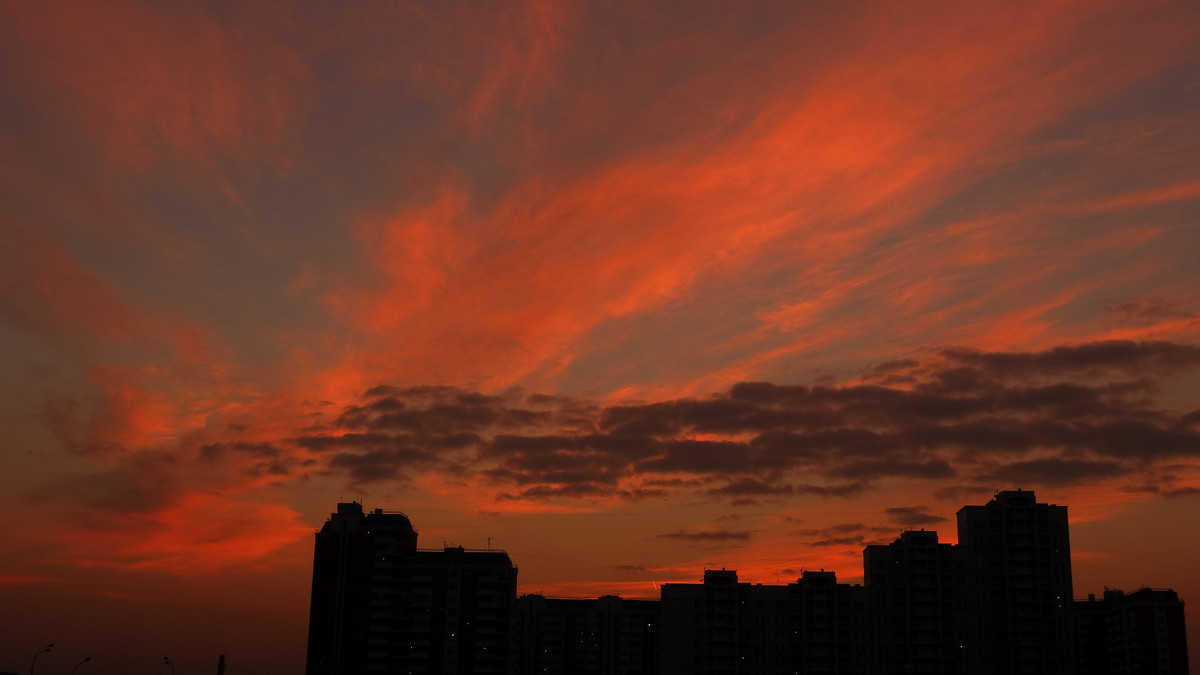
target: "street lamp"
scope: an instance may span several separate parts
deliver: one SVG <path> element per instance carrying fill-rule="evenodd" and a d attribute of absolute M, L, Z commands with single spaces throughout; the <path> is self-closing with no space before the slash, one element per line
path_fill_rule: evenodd
<path fill-rule="evenodd" d="M 176 672 L 174 666 L 169 658 L 164 656 L 163 659 L 164 664 L 170 668 L 172 675 Z"/>
<path fill-rule="evenodd" d="M 54 647 L 54 643 L 50 643 L 40 648 L 34 653 L 31 665 L 30 671 L 30 675 L 34 675 L 34 673 L 38 656 L 44 653 L 51 651 Z"/>
<path fill-rule="evenodd" d="M 91 658 L 90 657 L 86 657 L 75 666 L 72 671 L 72 675 L 76 675 L 75 674 L 79 667 L 85 663 L 90 662 Z"/>

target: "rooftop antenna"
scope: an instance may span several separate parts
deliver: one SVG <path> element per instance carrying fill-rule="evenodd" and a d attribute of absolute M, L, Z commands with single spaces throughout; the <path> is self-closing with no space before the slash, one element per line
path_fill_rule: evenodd
<path fill-rule="evenodd" d="M 487 550 L 491 552 L 491 547 L 492 537 L 488 536 L 490 537 L 487 537 Z"/>

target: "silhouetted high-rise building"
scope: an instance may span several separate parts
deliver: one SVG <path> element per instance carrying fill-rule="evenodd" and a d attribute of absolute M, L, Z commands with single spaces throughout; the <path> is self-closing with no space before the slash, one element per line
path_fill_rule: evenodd
<path fill-rule="evenodd" d="M 739 583 L 735 570 L 705 570 L 702 584 L 669 583 L 661 585 L 661 631 L 660 635 L 662 674 L 693 673 L 697 675 L 730 675 L 736 673 L 751 673 L 766 675 L 789 673 L 787 659 L 788 646 L 791 641 L 788 629 L 788 587 Z"/>
<path fill-rule="evenodd" d="M 499 551 L 471 551 L 458 547 L 429 551 L 416 550 L 417 534 L 406 515 L 377 509 L 366 515 L 358 503 L 342 503 L 316 536 L 306 675 L 356 675 L 370 673 L 508 673 L 510 668 L 511 612 L 516 590 L 516 570 L 506 553 Z"/>
<path fill-rule="evenodd" d="M 359 503 L 339 503 L 337 509 L 316 536 L 314 559 L 307 662 L 306 672 L 310 675 L 365 672 L 367 668 L 367 648 L 371 626 L 370 606 L 376 557 L 386 551 L 395 556 L 406 556 L 415 553 L 417 534 L 404 514 L 378 512 L 365 516 Z"/>
<path fill-rule="evenodd" d="M 865 648 L 867 638 L 868 598 L 864 586 L 838 583 L 834 571 L 804 571 L 796 582 L 788 585 L 788 627 L 790 631 L 788 657 L 789 672 L 811 675 L 867 675 L 874 672 L 870 669 Z"/>
<path fill-rule="evenodd" d="M 1101 600 L 1090 594 L 1088 600 L 1073 603 L 1078 635 L 1080 672 L 1086 675 L 1188 675 L 1189 668 L 1183 603 L 1173 590 L 1144 588 L 1128 594 L 1118 590 L 1106 590 Z"/>
<path fill-rule="evenodd" d="M 959 546 L 966 558 L 966 596 L 962 614 L 966 631 L 963 640 L 966 663 L 965 673 L 995 675 L 1051 673 L 1068 674 L 1075 672 L 1074 632 L 1071 615 L 1073 597 L 1067 507 L 1037 502 L 1033 491 L 1001 491 L 984 506 L 965 506 L 958 511 Z"/>
<path fill-rule="evenodd" d="M 514 632 L 517 653 L 516 674 L 524 675 L 657 675 L 659 666 L 657 638 L 660 602 L 653 600 L 631 600 L 609 595 L 594 599 L 553 599 L 534 594 L 518 598 L 514 614 Z"/>
<path fill-rule="evenodd" d="M 867 647 L 871 660 L 870 673 L 884 674 L 957 675 L 964 672 L 963 624 L 961 610 L 966 571 L 962 551 L 949 544 L 939 543 L 936 531 L 904 531 L 892 544 L 867 546 L 864 551 L 864 582 L 869 591 L 872 608 Z"/>

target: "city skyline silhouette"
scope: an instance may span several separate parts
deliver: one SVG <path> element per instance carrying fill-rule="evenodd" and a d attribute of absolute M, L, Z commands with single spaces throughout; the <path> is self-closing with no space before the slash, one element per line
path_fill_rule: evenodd
<path fill-rule="evenodd" d="M 1165 673 L 1189 673 L 1184 604 L 1173 590 L 1142 587 L 1128 594 L 1105 587 L 1101 598 L 1074 599 L 1067 506 L 1038 502 L 1033 491 L 1001 490 L 984 505 L 966 505 L 957 511 L 958 545 L 941 543 L 934 530 L 906 529 L 892 542 L 863 548 L 863 584 L 838 583 L 835 571 L 806 570 L 788 585 L 739 582 L 736 569 L 704 569 L 702 581 L 664 583 L 659 599 L 632 600 L 609 594 L 591 599 L 558 599 L 517 592 L 518 567 L 505 551 L 447 546 L 442 549 L 418 548 L 418 533 L 407 514 L 380 508 L 365 511 L 359 502 L 340 503 L 316 535 L 305 675 L 352 675 L 371 672 L 544 673 L 651 675 L 726 675 L 731 673 L 829 675 L 883 674 L 967 675 Z"/>

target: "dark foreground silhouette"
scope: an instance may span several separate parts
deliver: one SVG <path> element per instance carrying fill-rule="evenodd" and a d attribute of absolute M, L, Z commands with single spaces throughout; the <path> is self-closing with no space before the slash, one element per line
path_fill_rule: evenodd
<path fill-rule="evenodd" d="M 361 673 L 463 673 L 681 675 L 753 674 L 856 675 L 904 674 L 955 675 L 1106 675 L 1122 673 L 1188 674 L 1183 604 L 1172 590 L 1106 591 L 1101 599 L 1073 600 L 1067 507 L 1037 502 L 1033 491 L 1002 491 L 986 504 L 962 507 L 957 514 L 959 545 L 939 543 L 936 531 L 906 530 L 891 544 L 864 547 L 864 584 L 839 584 L 833 571 L 808 571 L 786 586 L 740 583 L 734 570 L 704 570 L 702 583 L 663 583 L 660 600 L 628 600 L 613 595 L 587 600 L 516 596 L 517 569 L 504 551 L 451 548 L 421 551 L 408 516 L 378 509 L 365 514 L 359 503 L 342 503 L 316 536 L 306 675 L 357 675 Z"/>

